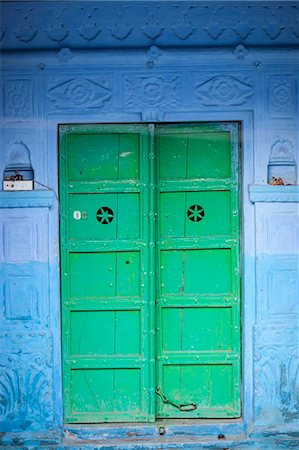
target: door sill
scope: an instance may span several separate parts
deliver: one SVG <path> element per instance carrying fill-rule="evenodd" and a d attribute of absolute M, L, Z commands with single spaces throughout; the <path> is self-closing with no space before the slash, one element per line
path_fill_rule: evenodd
<path fill-rule="evenodd" d="M 175 437 L 210 437 L 216 439 L 223 434 L 224 439 L 229 436 L 242 437 L 247 429 L 243 419 L 198 419 L 194 420 L 190 419 L 160 419 L 153 423 L 110 423 L 88 424 L 66 424 L 64 427 L 64 434 L 65 438 L 73 438 L 76 440 L 86 440 L 90 441 L 99 440 L 107 441 L 111 439 L 126 439 L 136 437 L 141 439 L 156 438 L 160 436 Z"/>

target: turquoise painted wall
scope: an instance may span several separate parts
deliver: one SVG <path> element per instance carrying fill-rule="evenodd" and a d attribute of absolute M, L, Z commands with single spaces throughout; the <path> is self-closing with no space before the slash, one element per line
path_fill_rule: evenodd
<path fill-rule="evenodd" d="M 138 434 L 148 448 L 168 448 L 166 442 L 176 447 L 201 448 L 203 436 L 211 436 L 211 448 L 285 448 L 298 445 L 299 413 L 299 288 L 298 284 L 299 212 L 299 191 L 297 174 L 299 139 L 298 113 L 299 35 L 299 2 L 240 2 L 162 1 L 26 2 L 2 1 L 1 7 L 0 41 L 2 46 L 0 83 L 2 95 L 0 99 L 1 130 L 0 175 L 8 165 L 29 155 L 37 183 L 33 192 L 0 192 L 0 445 L 7 446 L 70 448 L 81 438 L 85 441 L 81 448 L 96 448 L 104 444 L 114 446 L 123 438 Z M 59 251 L 59 207 L 57 195 L 58 170 L 57 163 L 57 132 L 59 123 L 161 122 L 222 121 L 242 122 L 243 224 L 243 412 L 241 420 L 222 423 L 165 424 L 166 434 L 160 437 L 158 425 L 105 428 L 71 427 L 64 429 L 61 387 Z M 272 174 L 289 182 L 290 186 L 271 186 L 266 182 Z M 224 443 L 219 434 L 232 435 Z M 138 445 L 135 436 L 127 445 Z"/>

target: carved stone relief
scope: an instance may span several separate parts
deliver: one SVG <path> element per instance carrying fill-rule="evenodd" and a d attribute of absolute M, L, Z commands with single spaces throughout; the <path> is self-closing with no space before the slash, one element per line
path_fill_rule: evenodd
<path fill-rule="evenodd" d="M 297 14 L 298 9 L 296 2 L 282 2 L 286 4 L 277 6 L 274 2 L 265 2 L 265 4 L 241 2 L 237 5 L 215 6 L 208 3 L 196 2 L 192 4 L 184 5 L 173 3 L 168 5 L 163 2 L 152 4 L 139 2 L 134 5 L 125 6 L 121 1 L 95 6 L 89 3 L 83 6 L 76 6 L 65 3 L 63 7 L 59 6 L 49 8 L 46 2 L 37 7 L 21 8 L 15 8 L 13 4 L 5 4 L 4 13 L 8 20 L 7 28 L 3 26 L 0 36 L 3 40 L 5 48 L 14 48 L 18 46 L 22 48 L 59 48 L 59 44 L 71 38 L 77 45 L 87 47 L 92 43 L 101 47 L 110 44 L 136 46 L 135 37 L 142 46 L 149 42 L 163 39 L 163 44 L 169 45 L 177 44 L 181 45 L 190 39 L 198 45 L 214 44 L 221 45 L 232 45 L 252 43 L 260 45 L 278 42 L 282 44 L 298 44 L 299 35 Z M 48 17 L 46 22 L 43 17 Z"/>
<path fill-rule="evenodd" d="M 204 29 L 207 33 L 213 40 L 217 40 L 222 34 L 225 30 L 225 29 L 221 24 L 219 21 L 215 21 L 211 23 L 206 27 Z"/>
<path fill-rule="evenodd" d="M 281 26 L 280 22 L 276 19 L 274 18 L 267 21 L 267 22 L 263 28 L 263 30 L 268 37 L 272 40 L 274 40 L 279 37 L 281 33 L 285 27 Z"/>
<path fill-rule="evenodd" d="M 5 116 L 11 119 L 27 119 L 33 116 L 33 96 L 32 81 L 30 80 L 18 79 L 20 80 L 7 80 L 4 85 L 4 112 Z"/>
<path fill-rule="evenodd" d="M 239 20 L 239 21 L 235 27 L 233 29 L 238 36 L 242 39 L 246 39 L 254 30 L 255 29 L 252 25 L 252 23 L 248 24 L 250 23 L 246 20 Z"/>
<path fill-rule="evenodd" d="M 140 29 L 145 36 L 151 40 L 154 40 L 161 36 L 165 28 L 160 25 L 160 18 L 158 14 L 160 7 L 155 6 L 153 9 L 148 7 L 145 7 L 147 14 L 144 25 Z"/>
<path fill-rule="evenodd" d="M 281 425 L 285 422 L 297 421 L 299 414 L 299 351 L 298 344 L 299 340 L 298 329 L 285 326 L 269 326 L 255 327 L 255 349 L 254 362 L 255 366 L 254 397 L 255 421 L 257 425 Z"/>
<path fill-rule="evenodd" d="M 147 52 L 146 53 L 146 59 L 148 60 L 146 66 L 151 69 L 153 68 L 155 64 L 163 54 L 163 50 L 156 46 L 151 46 Z"/>
<path fill-rule="evenodd" d="M 135 77 L 127 76 L 124 78 L 125 94 L 125 103 L 127 108 L 136 110 L 160 107 L 162 106 L 167 107 L 179 105 L 180 77 L 177 75 L 162 74 L 164 75 L 142 76 Z"/>
<path fill-rule="evenodd" d="M 3 431 L 17 429 L 21 426 L 23 430 L 30 427 L 31 430 L 35 428 L 39 430 L 41 426 L 49 426 L 53 420 L 53 396 L 51 375 L 52 369 L 52 362 L 51 352 L 42 352 L 38 351 L 31 353 L 19 351 L 18 354 L 10 353 L 1 355 L 0 366 L 0 418 Z M 26 348 L 32 338 L 28 339 L 26 334 L 22 334 L 22 348 Z"/>
<path fill-rule="evenodd" d="M 57 53 L 56 57 L 60 63 L 64 64 L 65 63 L 69 62 L 74 56 L 73 52 L 68 48 L 63 48 Z"/>
<path fill-rule="evenodd" d="M 283 138 L 276 137 L 272 146 L 270 156 L 268 167 L 268 183 L 273 183 L 273 180 L 282 180 L 284 185 L 292 185 L 296 184 L 297 178 L 297 169 L 294 151 L 294 145 L 291 140 Z"/>
<path fill-rule="evenodd" d="M 2 136 L 2 151 L 0 151 L 0 181 L 2 182 L 5 168 L 9 165 L 13 165 L 16 163 L 23 163 L 28 162 L 28 167 L 31 166 L 34 172 L 34 178 L 48 185 L 47 180 L 45 161 L 46 154 L 40 150 L 42 143 L 42 137 L 45 132 L 44 128 L 39 126 L 32 122 L 28 122 L 24 119 L 18 120 L 13 120 L 8 126 L 4 128 Z"/>
<path fill-rule="evenodd" d="M 270 78 L 269 91 L 269 102 L 270 116 L 273 118 L 288 118 L 292 117 L 295 113 L 296 109 L 296 86 L 294 77 L 290 75 L 274 75 Z"/>
<path fill-rule="evenodd" d="M 62 81 L 50 88 L 48 92 L 48 96 L 53 107 L 61 109 L 66 108 L 101 108 L 110 101 L 112 94 L 112 89 L 111 82 L 106 79 L 96 81 L 85 78 L 74 78 L 66 81 Z"/>
<path fill-rule="evenodd" d="M 78 29 L 79 35 L 85 40 L 89 42 L 93 41 L 101 32 L 103 28 L 98 25 L 98 7 L 87 9 L 89 8 L 81 8 L 81 14 L 83 15 L 83 19 L 79 28 Z"/>
<path fill-rule="evenodd" d="M 18 26 L 15 27 L 15 31 L 14 33 L 18 40 L 27 44 L 35 38 L 38 32 L 38 29 L 32 26 L 31 21 L 31 17 L 33 12 L 33 8 L 31 8 L 25 11 L 20 9 L 18 10 L 19 14 L 19 21 Z"/>
<path fill-rule="evenodd" d="M 65 27 L 63 24 L 54 24 L 56 25 L 51 25 L 47 28 L 46 32 L 50 40 L 54 41 L 59 43 L 65 40 L 69 33 L 69 32 Z"/>
<path fill-rule="evenodd" d="M 243 80 L 234 76 L 228 75 L 219 75 L 199 82 L 196 73 L 195 75 L 195 95 L 202 105 L 207 106 L 239 106 L 248 103 L 249 99 L 253 96 L 254 92 L 252 84 L 250 80 L 246 79 Z"/>
<path fill-rule="evenodd" d="M 115 38 L 120 41 L 123 41 L 127 39 L 133 30 L 133 28 L 132 24 L 129 24 L 127 19 L 126 16 L 127 13 L 130 8 L 125 6 L 123 7 L 115 7 L 113 17 L 115 17 L 115 20 L 113 25 L 109 27 L 111 35 L 111 36 Z"/>
<path fill-rule="evenodd" d="M 179 17 L 179 19 L 175 25 L 172 29 L 173 32 L 177 38 L 183 41 L 187 40 L 189 38 L 196 32 L 196 28 L 192 23 L 192 11 L 194 8 L 194 6 L 190 6 L 181 8 L 178 6 L 175 7 L 178 8 L 180 12 Z"/>
<path fill-rule="evenodd" d="M 242 45 L 237 45 L 233 50 L 232 52 L 234 56 L 238 59 L 244 59 L 248 54 L 249 53 L 247 49 Z"/>

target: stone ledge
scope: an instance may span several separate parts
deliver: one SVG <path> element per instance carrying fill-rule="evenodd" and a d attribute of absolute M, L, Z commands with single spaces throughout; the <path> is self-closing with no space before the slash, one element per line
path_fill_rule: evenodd
<path fill-rule="evenodd" d="M 259 185 L 248 185 L 249 194 L 249 198 L 252 203 L 261 202 L 280 202 L 284 203 L 289 202 L 295 202 L 293 203 L 299 202 L 299 185 L 285 186 L 260 185 Z"/>
<path fill-rule="evenodd" d="M 0 191 L 0 209 L 3 208 L 49 208 L 53 207 L 55 195 L 54 191 L 46 190 L 35 190 L 31 191 Z"/>

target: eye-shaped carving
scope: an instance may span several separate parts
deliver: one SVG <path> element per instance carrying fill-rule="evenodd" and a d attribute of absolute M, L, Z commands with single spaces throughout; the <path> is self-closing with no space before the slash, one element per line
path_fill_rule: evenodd
<path fill-rule="evenodd" d="M 111 208 L 104 206 L 103 206 L 97 211 L 96 216 L 97 220 L 102 224 L 107 224 L 111 223 L 114 217 L 114 214 Z"/>
<path fill-rule="evenodd" d="M 202 220 L 205 214 L 204 209 L 199 205 L 191 205 L 187 211 L 187 215 L 189 219 L 190 220 L 194 222 L 198 222 Z"/>

